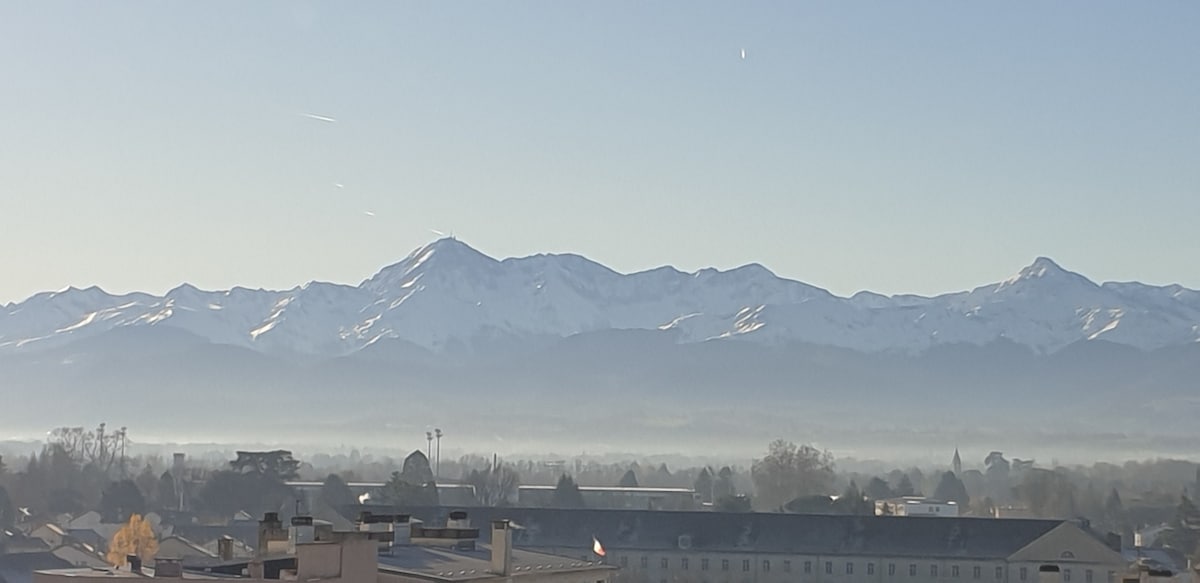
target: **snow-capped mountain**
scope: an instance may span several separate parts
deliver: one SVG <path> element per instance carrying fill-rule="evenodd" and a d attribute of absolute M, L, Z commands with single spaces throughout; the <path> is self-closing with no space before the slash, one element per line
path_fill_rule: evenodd
<path fill-rule="evenodd" d="M 624 275 L 578 255 L 544 255 L 496 260 L 455 239 L 445 237 L 419 249 L 356 286 L 314 282 L 286 291 L 252 290 L 203 291 L 185 284 L 160 297 L 142 293 L 114 296 L 94 287 L 43 293 L 0 309 L 0 353 L 44 350 L 121 327 L 164 326 L 177 328 L 216 343 L 239 346 L 270 353 L 328 356 L 349 354 L 383 339 L 401 339 L 437 352 L 467 350 L 486 342 L 561 338 L 581 333 L 618 329 L 671 330 L 677 342 L 736 339 L 774 345 L 801 342 L 872 352 L 919 353 L 935 345 L 961 343 L 984 345 L 1004 338 L 1045 354 L 1082 340 L 1102 339 L 1147 350 L 1200 341 L 1200 292 L 1177 286 L 1156 287 L 1137 283 L 1095 283 L 1042 257 L 1007 280 L 972 290 L 933 297 L 906 295 L 889 297 L 865 291 L 846 299 L 807 284 L 779 277 L 756 263 L 727 271 L 706 269 L 690 274 L 668 267 Z"/>

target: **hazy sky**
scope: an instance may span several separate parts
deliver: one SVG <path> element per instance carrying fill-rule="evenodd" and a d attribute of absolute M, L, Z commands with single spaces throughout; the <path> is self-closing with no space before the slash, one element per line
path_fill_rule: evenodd
<path fill-rule="evenodd" d="M 0 303 L 68 285 L 162 292 L 186 280 L 205 288 L 288 287 L 313 279 L 356 283 L 444 230 L 497 257 L 571 250 L 627 272 L 670 263 L 687 270 L 759 261 L 778 273 L 846 294 L 865 288 L 888 293 L 954 291 L 1003 278 L 1042 254 L 1098 280 L 1127 279 L 1200 286 L 1200 4 L 1194 1 L 989 3 L 975 2 L 389 2 L 0 2 Z"/>

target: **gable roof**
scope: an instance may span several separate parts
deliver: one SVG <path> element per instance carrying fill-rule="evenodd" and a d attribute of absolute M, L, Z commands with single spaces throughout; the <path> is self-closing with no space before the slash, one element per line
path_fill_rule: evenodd
<path fill-rule="evenodd" d="M 46 529 L 59 536 L 66 536 L 67 533 L 57 524 L 53 522 L 46 522 L 35 528 L 30 532 L 36 532 L 42 529 Z"/>
<path fill-rule="evenodd" d="M 159 556 L 166 558 L 215 557 L 218 556 L 206 548 L 188 539 L 178 535 L 173 535 L 162 539 L 159 543 Z"/>
<path fill-rule="evenodd" d="M 682 544 L 695 551 L 780 553 L 810 555 L 853 555 L 997 559 L 1006 558 L 1064 523 L 1056 520 L 1000 520 L 984 518 L 867 516 L 617 510 L 521 508 L 470 508 L 471 523 L 481 525 L 481 538 L 490 539 L 489 521 L 507 518 L 516 524 L 514 544 L 528 548 L 591 547 L 593 535 L 609 550 L 678 550 Z M 400 509 L 432 524 L 443 523 L 452 507 L 430 507 Z"/>

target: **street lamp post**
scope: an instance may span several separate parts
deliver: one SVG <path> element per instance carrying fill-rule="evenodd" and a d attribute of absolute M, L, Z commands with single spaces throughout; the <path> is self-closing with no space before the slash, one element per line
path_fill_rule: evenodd
<path fill-rule="evenodd" d="M 432 462 L 432 443 L 434 438 L 432 432 L 426 430 L 427 446 L 427 459 Z"/>
<path fill-rule="evenodd" d="M 434 473 L 435 471 L 435 479 L 440 477 L 440 441 L 444 434 L 440 428 L 437 428 L 433 431 L 437 441 L 436 454 L 436 459 Z"/>

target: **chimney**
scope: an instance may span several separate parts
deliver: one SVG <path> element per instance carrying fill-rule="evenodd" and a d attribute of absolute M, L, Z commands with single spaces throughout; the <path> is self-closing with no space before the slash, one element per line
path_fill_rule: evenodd
<path fill-rule="evenodd" d="M 512 532 L 508 520 L 492 521 L 491 546 L 491 570 L 494 574 L 504 577 L 512 575 Z"/>
<path fill-rule="evenodd" d="M 394 535 L 394 545 L 402 546 L 411 544 L 412 532 L 412 525 L 409 515 L 397 515 L 393 517 L 392 528 Z"/>
<path fill-rule="evenodd" d="M 164 559 L 160 558 L 155 560 L 155 565 L 154 578 L 183 578 L 182 563 L 180 559 Z"/>
<path fill-rule="evenodd" d="M 288 531 L 288 553 L 296 553 L 296 544 L 309 543 L 317 540 L 314 519 L 310 516 L 296 516 L 291 519 L 291 527 Z"/>
<path fill-rule="evenodd" d="M 258 534 L 258 545 L 255 551 L 255 556 L 260 558 L 271 554 L 285 551 L 289 537 L 286 529 L 284 528 L 277 512 L 267 512 L 259 523 Z"/>
<path fill-rule="evenodd" d="M 233 558 L 233 538 L 227 535 L 223 535 L 217 540 L 218 557 L 223 561 L 231 561 Z"/>
<path fill-rule="evenodd" d="M 142 574 L 142 562 L 140 558 L 136 555 L 130 554 L 132 555 L 127 555 L 126 559 L 129 565 L 130 572 L 137 574 Z"/>

